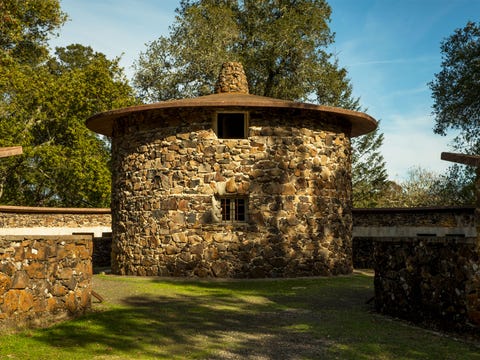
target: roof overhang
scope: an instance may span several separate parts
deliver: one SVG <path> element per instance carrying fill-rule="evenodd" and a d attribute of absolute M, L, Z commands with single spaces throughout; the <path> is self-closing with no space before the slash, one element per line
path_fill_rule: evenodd
<path fill-rule="evenodd" d="M 175 100 L 161 102 L 118 109 L 96 114 L 89 118 L 86 122 L 87 127 L 92 130 L 103 135 L 112 136 L 113 125 L 116 120 L 130 115 L 134 113 L 152 113 L 161 112 L 166 109 L 179 108 L 213 108 L 217 107 L 226 108 L 245 108 L 245 110 L 258 108 L 281 109 L 295 109 L 332 115 L 344 120 L 351 124 L 351 137 L 363 135 L 376 129 L 378 123 L 374 118 L 364 113 L 340 108 L 319 105 L 278 99 L 254 95 L 239 93 L 220 93 L 200 97 Z"/>

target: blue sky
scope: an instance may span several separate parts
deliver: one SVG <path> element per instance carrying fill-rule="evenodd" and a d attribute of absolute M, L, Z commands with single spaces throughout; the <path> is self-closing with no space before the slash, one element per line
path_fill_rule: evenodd
<path fill-rule="evenodd" d="M 433 102 L 427 83 L 434 79 L 434 74 L 440 71 L 441 58 L 440 42 L 469 21 L 480 22 L 480 0 L 328 0 L 332 10 L 330 28 L 336 34 L 335 41 L 331 49 L 338 57 L 340 64 L 347 68 L 353 87 L 355 96 L 360 97 L 362 106 L 368 114 L 381 121 L 381 130 L 386 138 L 382 149 L 390 179 L 397 180 L 405 177 L 410 168 L 417 166 L 440 173 L 450 164 L 440 160 L 440 152 L 449 150 L 450 137 L 442 137 L 433 133 L 434 119 L 431 115 Z M 173 23 L 179 0 L 61 0 L 62 8 L 71 18 L 60 31 L 59 37 L 51 41 L 51 46 L 63 46 L 73 43 L 88 45 L 110 57 L 122 56 L 122 63 L 129 77 L 132 73 L 131 66 L 140 52 L 146 49 L 145 44 L 167 34 L 169 25 Z"/>

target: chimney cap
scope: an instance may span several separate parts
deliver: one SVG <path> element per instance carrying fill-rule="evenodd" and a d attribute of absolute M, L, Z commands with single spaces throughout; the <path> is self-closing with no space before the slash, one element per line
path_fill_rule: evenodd
<path fill-rule="evenodd" d="M 226 62 L 222 64 L 222 66 L 215 87 L 215 93 L 238 93 L 249 94 L 248 83 L 242 64 L 238 62 Z"/>

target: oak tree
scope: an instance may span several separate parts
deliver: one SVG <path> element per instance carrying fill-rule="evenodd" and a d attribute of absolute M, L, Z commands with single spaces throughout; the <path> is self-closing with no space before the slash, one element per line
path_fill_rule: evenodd
<path fill-rule="evenodd" d="M 433 114 L 435 118 L 434 132 L 444 136 L 448 133 L 454 133 L 453 147 L 455 151 L 480 156 L 480 23 L 469 22 L 462 28 L 456 29 L 453 34 L 444 40 L 441 44 L 442 61 L 441 70 L 429 84 L 434 102 L 433 107 Z M 475 176 L 473 167 L 454 165 L 449 168 L 447 174 L 446 192 L 450 192 L 452 197 L 457 198 L 460 203 L 474 203 L 473 183 Z"/>
<path fill-rule="evenodd" d="M 148 44 L 146 51 L 141 53 L 135 64 L 134 84 L 142 98 L 149 102 L 204 95 L 212 93 L 221 64 L 226 61 L 239 61 L 243 64 L 249 83 L 249 91 L 253 94 L 291 100 L 311 102 L 355 110 L 360 110 L 360 100 L 354 97 L 346 69 L 339 66 L 338 60 L 327 48 L 334 42 L 334 36 L 328 26 L 330 20 L 331 8 L 325 0 L 270 0 L 266 1 L 244 0 L 181 0 L 177 15 L 168 36 L 162 36 Z M 357 180 L 354 198 L 362 198 L 380 192 L 386 179 L 385 163 L 378 150 L 384 138 L 377 131 L 365 140 L 354 140 L 353 173 Z"/>
<path fill-rule="evenodd" d="M 23 145 L 23 155 L 4 159 L 0 163 L 0 200 L 3 204 L 41 206 L 109 206 L 110 192 L 109 148 L 108 142 L 89 131 L 85 125 L 85 119 L 97 112 L 130 105 L 137 102 L 119 64 L 118 58 L 112 60 L 88 47 L 75 45 L 57 49 L 56 54 L 50 54 L 47 41 L 59 28 L 66 18 L 58 0 L 32 0 L 26 1 L 2 0 L 0 7 L 0 146 Z"/>

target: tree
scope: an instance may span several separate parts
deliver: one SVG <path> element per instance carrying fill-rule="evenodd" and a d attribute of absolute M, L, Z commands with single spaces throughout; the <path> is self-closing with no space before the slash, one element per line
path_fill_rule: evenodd
<path fill-rule="evenodd" d="M 94 113 L 137 103 L 119 65 L 119 58 L 109 60 L 102 54 L 82 45 L 71 45 L 65 48 L 57 48 L 55 55 L 50 55 L 47 41 L 66 20 L 66 15 L 61 10 L 59 0 L 0 0 L 0 146 L 22 145 L 24 155 L 5 159 L 0 162 L 0 198 L 2 203 L 18 205 L 49 206 L 109 206 L 110 194 L 109 145 L 107 141 L 88 130 L 85 125 L 85 120 Z"/>
<path fill-rule="evenodd" d="M 146 51 L 141 53 L 135 64 L 134 84 L 145 101 L 162 101 L 174 98 L 191 97 L 212 93 L 221 64 L 226 61 L 242 61 L 249 83 L 249 89 L 252 94 L 299 101 L 307 101 L 354 110 L 360 110 L 359 99 L 352 97 L 352 88 L 345 69 L 340 67 L 337 60 L 326 48 L 335 40 L 328 26 L 331 10 L 325 0 L 273 0 L 265 1 L 243 0 L 200 0 L 196 1 L 182 0 L 168 37 L 161 37 L 149 44 Z M 385 162 L 378 151 L 384 136 L 376 132 L 362 139 L 353 141 L 355 146 L 353 172 L 358 195 L 374 194 L 380 192 L 386 179 Z"/>
<path fill-rule="evenodd" d="M 456 147 L 470 152 L 479 153 L 480 147 L 480 99 L 478 95 L 480 91 L 480 24 L 469 22 L 464 28 L 455 30 L 454 34 L 442 42 L 441 46 L 442 56 L 442 70 L 435 75 L 435 80 L 429 83 L 434 101 L 433 110 L 435 117 L 435 134 L 446 135 L 448 129 L 460 131 L 456 138 Z"/>
<path fill-rule="evenodd" d="M 141 54 L 136 64 L 134 82 L 143 98 L 149 101 L 160 101 L 174 98 L 204 95 L 212 92 L 221 64 L 226 61 L 239 61 L 243 63 L 249 83 L 251 93 L 285 99 L 304 101 L 309 99 L 326 105 L 343 106 L 352 109 L 358 108 L 358 100 L 352 98 L 352 91 L 345 69 L 339 67 L 332 55 L 325 48 L 334 41 L 328 25 L 331 8 L 322 0 L 233 1 L 229 0 L 209 0 L 193 1 L 183 0 L 177 10 L 176 21 L 171 28 L 170 37 L 161 37 L 148 45 L 147 51 Z"/>
<path fill-rule="evenodd" d="M 8 80 L 3 89 L 3 98 L 0 115 L 0 145 L 16 144 L 24 146 L 24 156 L 12 158 L 1 164 L 0 181 L 3 185 L 2 202 L 7 204 L 45 206 L 109 206 L 110 185 L 109 158 L 109 147 L 107 142 L 87 129 L 85 125 L 85 119 L 97 112 L 130 105 L 135 103 L 133 92 L 123 75 L 122 69 L 118 65 L 119 59 L 109 60 L 102 54 L 81 45 L 73 45 L 60 49 L 44 63 L 33 66 L 18 64 L 10 66 Z"/>
<path fill-rule="evenodd" d="M 433 108 L 433 113 L 435 117 L 435 123 L 434 132 L 441 135 L 445 136 L 450 129 L 457 133 L 453 146 L 456 151 L 472 154 L 480 154 L 480 99 L 478 95 L 480 91 L 480 23 L 468 22 L 464 28 L 456 29 L 453 34 L 441 43 L 442 60 L 441 71 L 435 75 L 435 79 L 429 83 L 434 101 Z M 450 180 L 450 192 L 463 201 L 470 201 L 474 198 L 472 181 L 474 177 L 474 169 L 470 167 L 461 168 L 457 166 L 451 166 L 447 176 Z M 463 183 L 458 181 L 456 179 L 461 179 Z"/>
<path fill-rule="evenodd" d="M 377 207 L 381 198 L 385 197 L 385 193 L 389 188 L 389 184 L 387 180 L 388 176 L 385 166 L 384 160 L 379 150 L 383 142 L 383 134 L 379 133 L 378 128 L 374 131 L 359 138 L 354 139 L 352 155 L 353 170 L 352 173 L 353 197 L 353 206 L 361 208 Z"/>
<path fill-rule="evenodd" d="M 458 184 L 464 184 L 464 181 L 457 181 L 453 182 L 449 175 L 440 174 L 418 167 L 413 167 L 408 171 L 407 176 L 404 180 L 398 183 L 390 181 L 382 193 L 377 199 L 376 207 L 415 207 L 438 206 L 456 206 L 467 203 L 470 192 L 458 188 Z"/>
<path fill-rule="evenodd" d="M 47 41 L 54 31 L 60 27 L 66 20 L 66 15 L 61 10 L 59 0 L 30 0 L 26 1 L 12 0 L 2 0 L 0 3 L 0 58 L 2 62 L 14 60 L 17 62 L 33 64 L 37 63 L 43 58 L 48 55 Z"/>

